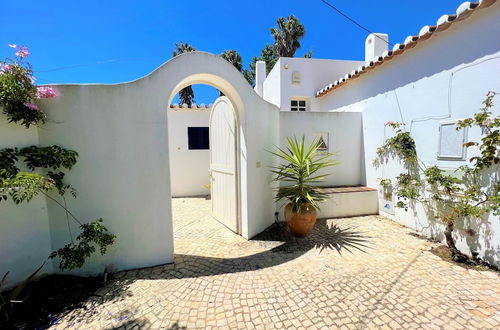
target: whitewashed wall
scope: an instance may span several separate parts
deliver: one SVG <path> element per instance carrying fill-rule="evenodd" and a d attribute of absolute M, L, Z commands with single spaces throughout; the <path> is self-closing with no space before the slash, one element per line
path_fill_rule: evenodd
<path fill-rule="evenodd" d="M 209 168 L 210 164 L 209 155 L 209 150 L 188 150 L 188 127 L 209 127 L 210 108 L 168 108 L 168 115 L 169 149 L 172 197 L 198 196 L 209 195 L 211 190 L 205 187 L 209 182 Z"/>
<path fill-rule="evenodd" d="M 332 77 L 337 77 L 351 71 L 365 62 L 357 61 L 318 59 L 296 58 L 280 58 L 275 65 L 264 82 L 264 89 L 263 98 L 267 101 L 274 104 L 284 111 L 290 111 L 290 101 L 291 97 L 298 97 L 307 98 L 310 103 L 309 111 L 320 111 L 319 102 L 314 97 L 317 90 L 331 82 Z M 292 75 L 296 71 L 300 77 L 300 82 L 296 83 L 292 83 Z"/>
<path fill-rule="evenodd" d="M 87 262 L 84 268 L 74 272 L 78 274 L 97 274 L 108 268 L 112 271 L 157 265 L 172 262 L 174 251 L 172 226 L 167 107 L 176 93 L 185 86 L 200 83 L 212 85 L 222 91 L 231 101 L 237 111 L 240 136 L 240 183 L 242 235 L 248 239 L 273 224 L 275 211 L 268 168 L 275 161 L 266 151 L 278 143 L 278 131 L 279 111 L 275 106 L 264 101 L 254 92 L 240 73 L 230 64 L 216 55 L 194 51 L 172 59 L 147 76 L 132 82 L 109 85 L 57 85 L 61 95 L 57 99 L 45 100 L 39 104 L 48 116 L 49 122 L 40 129 L 31 131 L 31 135 L 20 137 L 17 131 L 8 131 L 6 126 L 1 126 L 0 136 L 1 146 L 37 144 L 46 145 L 57 144 L 77 151 L 80 155 L 78 162 L 65 178 L 78 190 L 78 198 L 67 197 L 69 209 L 84 222 L 102 217 L 110 231 L 118 236 L 116 241 L 105 256 L 96 255 Z M 50 252 L 68 243 L 66 216 L 62 209 L 52 201 L 43 199 L 14 210 L 10 205 L 0 205 L 1 234 L 0 251 L 1 270 L 13 270 L 12 283 L 20 281 L 36 267 Z M 48 266 L 46 272 L 59 272 L 55 265 Z M 73 233 L 77 232 L 77 227 L 72 225 Z"/>
<path fill-rule="evenodd" d="M 288 144 L 287 137 L 300 139 L 304 135 L 308 143 L 315 139 L 319 133 L 327 133 L 328 139 L 329 152 L 335 153 L 334 158 L 339 164 L 320 172 L 330 174 L 321 185 L 326 186 L 349 185 L 358 185 L 362 183 L 362 177 L 361 173 L 364 172 L 364 167 L 362 153 L 362 114 L 359 112 L 334 113 L 330 112 L 302 112 L 280 111 L 280 146 L 285 149 Z"/>
<path fill-rule="evenodd" d="M 466 118 L 478 111 L 487 92 L 491 90 L 500 92 L 500 9 L 500 4 L 498 3 L 487 9 L 479 12 L 462 22 L 458 22 L 447 30 L 436 34 L 426 41 L 392 60 L 318 99 L 323 111 L 363 111 L 363 119 L 364 153 L 365 157 L 367 182 L 368 186 L 377 186 L 377 179 L 383 177 L 393 178 L 401 172 L 401 167 L 394 162 L 379 169 L 373 168 L 371 164 L 375 156 L 375 151 L 392 132 L 383 125 L 388 121 L 404 122 L 416 142 L 420 158 L 428 165 L 436 165 L 446 168 L 455 169 L 465 162 L 437 160 L 437 154 L 439 121 Z M 461 249 L 467 251 L 469 246 L 492 263 L 500 264 L 500 220 L 491 216 L 487 221 L 477 224 L 464 224 L 463 229 L 472 229 L 478 232 L 478 236 L 471 236 L 459 230 L 457 237 Z M 395 220 L 421 231 L 430 236 L 442 239 L 442 226 L 430 220 L 422 207 L 410 211 L 396 210 Z M 472 130 L 469 134 L 469 139 L 475 140 L 479 139 L 479 132 Z M 500 97 L 496 97 L 495 113 L 499 114 Z M 474 152 L 469 152 L 467 156 L 471 157 Z"/>
<path fill-rule="evenodd" d="M 297 138 L 299 141 L 303 135 L 306 139 L 306 143 L 311 143 L 320 134 L 324 137 L 328 137 L 325 142 L 327 143 L 329 152 L 334 153 L 333 159 L 339 163 L 318 173 L 327 175 L 325 181 L 318 185 L 323 186 L 358 185 L 363 183 L 364 163 L 364 158 L 362 154 L 362 113 L 358 112 L 344 112 L 340 113 L 332 112 L 304 112 L 280 111 L 280 147 L 285 150 L 288 145 L 287 138 Z M 286 201 L 280 201 L 276 207 L 280 220 L 284 221 L 284 216 L 283 212 Z M 353 208 L 352 212 L 357 215 L 360 208 Z M 352 206 L 351 202 L 348 206 Z"/>
<path fill-rule="evenodd" d="M 173 245 L 170 200 L 171 195 L 167 115 L 167 106 L 177 91 L 186 86 L 198 83 L 211 84 L 226 94 L 237 107 L 242 137 L 242 195 L 242 210 L 243 236 L 250 237 L 265 229 L 272 220 L 274 209 L 266 173 L 260 173 L 262 168 L 256 169 L 256 162 L 266 162 L 264 149 L 276 141 L 273 135 L 266 134 L 266 127 L 277 126 L 278 110 L 259 98 L 240 74 L 226 61 L 212 54 L 196 52 L 177 56 L 144 78 L 128 83 L 113 85 L 60 85 L 61 96 L 46 108 L 49 116 L 59 124 L 51 124 L 40 133 L 40 139 L 45 145 L 55 141 L 64 141 L 65 146 L 80 151 L 80 161 L 67 178 L 79 190 L 79 197 L 71 203 L 72 208 L 86 220 L 103 216 L 111 231 L 117 234 L 117 241 L 106 256 L 93 258 L 85 270 L 94 272 L 103 270 L 105 266 L 122 269 L 173 262 Z M 64 230 L 58 225 L 63 214 L 49 204 L 52 233 Z M 53 245 L 61 246 L 60 235 L 53 235 Z M 246 203 L 246 196 L 252 196 Z"/>
<path fill-rule="evenodd" d="M 45 198 L 37 197 L 28 203 L 16 205 L 10 200 L 0 202 L 0 278 L 9 271 L 5 286 L 9 286 L 27 277 L 37 269 L 47 258 L 51 251 L 49 220 Z M 17 124 L 9 124 L 3 114 L 0 114 L 0 149 L 14 147 L 24 147 L 38 144 L 38 131 L 36 127 L 26 128 Z M 53 268 L 51 263 L 47 263 L 40 273 L 51 273 Z"/>

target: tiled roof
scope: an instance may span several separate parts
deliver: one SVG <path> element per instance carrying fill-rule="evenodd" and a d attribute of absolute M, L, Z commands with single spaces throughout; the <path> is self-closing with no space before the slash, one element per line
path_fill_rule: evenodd
<path fill-rule="evenodd" d="M 190 106 L 189 106 L 186 104 L 181 104 L 183 105 L 177 104 L 170 104 L 169 108 L 175 110 L 210 110 L 212 106 L 212 104 L 209 104 L 208 106 L 202 103 L 202 104 L 199 105 L 193 104 Z"/>
<path fill-rule="evenodd" d="M 406 38 L 403 43 L 399 43 L 395 44 L 392 50 L 387 50 L 380 56 L 361 66 L 335 81 L 324 87 L 320 90 L 316 92 L 316 97 L 324 95 L 331 91 L 336 89 L 352 79 L 356 78 L 365 73 L 388 61 L 393 58 L 402 54 L 407 50 L 413 48 L 418 44 L 430 38 L 435 32 L 439 32 L 447 29 L 454 23 L 466 19 L 473 13 L 479 9 L 487 8 L 496 2 L 498 0 L 482 0 L 475 2 L 464 2 L 458 7 L 455 14 L 444 15 L 439 18 L 435 26 L 424 26 L 420 31 L 418 35 L 411 35 Z"/>

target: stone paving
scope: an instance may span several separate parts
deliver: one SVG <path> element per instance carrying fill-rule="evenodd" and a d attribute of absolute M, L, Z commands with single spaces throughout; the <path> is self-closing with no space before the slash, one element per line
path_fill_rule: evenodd
<path fill-rule="evenodd" d="M 428 251 L 436 244 L 411 235 L 411 231 L 385 218 L 374 216 L 319 220 L 311 236 L 304 239 L 291 238 L 285 226 L 276 225 L 253 240 L 247 241 L 231 232 L 210 217 L 210 201 L 200 198 L 174 199 L 175 264 L 118 273 L 79 309 L 65 315 L 55 328 L 105 329 L 122 328 L 180 329 L 205 328 L 264 329 L 280 328 L 357 329 L 378 328 L 387 329 L 414 328 L 437 329 L 500 329 L 500 278 L 496 272 L 466 269 L 441 259 Z"/>

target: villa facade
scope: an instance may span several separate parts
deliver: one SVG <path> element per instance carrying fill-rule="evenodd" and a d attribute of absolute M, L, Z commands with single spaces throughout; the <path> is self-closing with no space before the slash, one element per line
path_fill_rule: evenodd
<path fill-rule="evenodd" d="M 257 63 L 256 85 L 253 90 L 237 70 L 218 56 L 200 52 L 187 53 L 172 59 L 147 76 L 132 82 L 112 85 L 58 85 L 61 97 L 41 103 L 51 119 L 49 130 L 30 128 L 29 133 L 2 122 L 0 132 L 0 147 L 12 144 L 60 144 L 80 152 L 81 160 L 66 178 L 79 190 L 79 198 L 69 201 L 71 208 L 88 219 L 104 218 L 110 230 L 117 235 L 117 242 L 104 257 L 96 256 L 78 273 L 89 274 L 150 266 L 173 262 L 174 251 L 170 200 L 172 196 L 206 195 L 212 188 L 212 198 L 222 200 L 220 208 L 231 205 L 227 217 L 234 217 L 234 231 L 248 239 L 269 227 L 282 210 L 273 200 L 273 183 L 269 168 L 278 162 L 269 152 L 274 146 L 284 146 L 288 137 L 305 135 L 307 139 L 321 138 L 325 152 L 334 152 L 340 164 L 334 167 L 325 186 L 358 186 L 375 188 L 361 199 L 334 200 L 337 209 L 348 208 L 352 214 L 342 213 L 338 216 L 379 213 L 435 239 L 443 240 L 443 225 L 431 219 L 420 205 L 408 211 L 394 207 L 396 197 L 381 195 L 378 179 L 393 178 L 401 172 L 402 166 L 395 161 L 377 168 L 372 165 L 377 148 L 392 134 L 385 123 L 400 122 L 416 141 L 418 154 L 424 163 L 453 172 L 479 150 L 462 148 L 463 142 L 480 139 L 481 132 L 470 129 L 464 136 L 453 130 L 456 121 L 477 113 L 488 91 L 500 92 L 500 2 L 493 0 L 464 2 L 453 15 L 444 15 L 433 25 L 425 26 L 417 33 L 394 45 L 387 34 L 370 34 L 366 40 L 364 61 L 295 58 L 280 58 L 267 77 L 265 64 Z M 2 206 L 1 219 L 23 219 L 17 222 L 5 221 L 0 240 L 0 260 L 9 260 L 0 265 L 0 275 L 8 270 L 16 270 L 11 277 L 18 281 L 30 273 L 31 266 L 67 241 L 65 213 L 47 199 L 39 198 L 21 209 L 12 205 Z M 500 265 L 500 220 L 493 215 L 479 223 L 463 225 L 457 232 L 457 244 L 463 252 L 476 252 L 491 264 Z M 179 89 L 198 83 L 210 84 L 226 95 L 216 105 L 195 107 L 169 106 Z M 25 248 L 19 245 L 19 237 L 31 237 Z M 230 138 L 224 139 L 210 134 L 230 132 Z M 224 187 L 214 197 L 214 187 L 224 181 Z M 51 264 L 46 264 L 46 273 L 59 271 Z M 224 126 L 224 120 L 232 121 L 230 126 Z"/>

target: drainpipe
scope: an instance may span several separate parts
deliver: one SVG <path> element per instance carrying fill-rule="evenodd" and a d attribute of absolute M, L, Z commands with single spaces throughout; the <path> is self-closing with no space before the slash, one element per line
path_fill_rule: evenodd
<path fill-rule="evenodd" d="M 263 84 L 266 78 L 266 63 L 263 61 L 257 61 L 256 64 L 256 70 L 255 85 L 254 89 L 259 96 L 263 98 Z"/>

